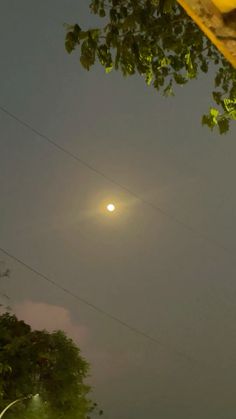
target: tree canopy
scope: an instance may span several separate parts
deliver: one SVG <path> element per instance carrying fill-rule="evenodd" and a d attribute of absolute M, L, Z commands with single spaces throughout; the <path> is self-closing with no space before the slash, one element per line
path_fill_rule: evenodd
<path fill-rule="evenodd" d="M 214 89 L 212 93 L 213 104 L 208 114 L 203 115 L 202 123 L 212 129 L 217 126 L 220 133 L 228 132 L 230 121 L 236 120 L 236 71 L 217 50 L 175 0 L 92 0 L 90 7 L 91 12 L 104 20 L 104 26 L 83 30 L 78 24 L 67 26 L 67 32 L 65 42 L 65 48 L 69 54 L 79 46 L 80 52 L 80 62 L 87 71 L 98 61 L 108 73 L 114 69 L 122 72 L 125 77 L 138 73 L 145 78 L 147 84 L 152 86 L 166 96 L 174 96 L 174 85 L 185 85 L 190 79 L 196 79 L 201 72 L 207 73 L 212 63 L 215 72 Z"/>
<path fill-rule="evenodd" d="M 96 404 L 92 403 L 88 395 L 91 388 L 85 382 L 90 365 L 82 358 L 79 348 L 61 331 L 50 333 L 43 331 L 32 331 L 30 326 L 19 320 L 13 315 L 3 313 L 0 317 L 0 411 L 12 401 L 33 394 L 39 393 L 40 397 L 40 417 L 51 418 L 86 419 L 95 408 Z M 8 418 L 39 417 L 39 412 L 29 400 L 24 400 L 21 405 L 17 404 L 7 412 Z"/>

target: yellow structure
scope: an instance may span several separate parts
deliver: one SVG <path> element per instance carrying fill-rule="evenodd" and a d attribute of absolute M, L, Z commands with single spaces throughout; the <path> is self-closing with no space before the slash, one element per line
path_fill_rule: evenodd
<path fill-rule="evenodd" d="M 212 1 L 215 5 L 220 11 L 222 13 L 226 13 L 230 12 L 235 9 L 236 9 L 236 0 L 212 0 Z"/>
<path fill-rule="evenodd" d="M 217 36 L 215 32 L 212 29 L 211 25 L 209 25 L 202 15 L 202 11 L 205 7 L 206 12 L 211 5 L 216 13 L 216 20 L 219 22 L 220 17 L 222 23 L 223 21 L 221 13 L 229 12 L 235 9 L 236 5 L 236 0 L 177 0 L 180 5 L 184 8 L 186 12 L 195 22 L 205 34 L 232 65 L 236 68 L 236 40 L 234 40 L 234 36 L 228 38 L 223 36 Z"/>

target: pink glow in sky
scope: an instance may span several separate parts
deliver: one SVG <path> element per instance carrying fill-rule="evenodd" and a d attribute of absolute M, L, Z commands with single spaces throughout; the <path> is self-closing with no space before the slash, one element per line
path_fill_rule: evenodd
<path fill-rule="evenodd" d="M 74 324 L 71 318 L 69 311 L 62 307 L 45 303 L 29 301 L 24 302 L 16 305 L 15 304 L 14 311 L 19 319 L 23 320 L 30 325 L 34 329 L 40 330 L 45 329 L 50 332 L 57 330 L 62 330 L 79 345 L 85 344 L 88 338 L 88 330 L 85 326 L 79 325 Z"/>

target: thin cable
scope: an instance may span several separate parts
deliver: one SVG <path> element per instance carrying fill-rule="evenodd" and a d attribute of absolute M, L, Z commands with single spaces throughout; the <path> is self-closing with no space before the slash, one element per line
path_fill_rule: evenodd
<path fill-rule="evenodd" d="M 118 317 L 103 309 L 80 296 L 74 293 L 69 289 L 64 287 L 38 270 L 14 255 L 8 251 L 1 247 L 0 246 L 0 251 L 7 256 L 34 274 L 38 277 L 44 280 L 73 298 L 109 319 L 119 324 L 125 328 L 162 347 L 166 348 L 173 353 L 179 357 L 183 358 L 192 364 L 197 365 L 203 365 L 198 360 L 187 354 L 170 345 L 163 342 L 158 338 L 156 338 L 122 320 Z"/>
<path fill-rule="evenodd" d="M 189 225 L 182 221 L 177 218 L 165 210 L 140 196 L 124 185 L 115 180 L 84 160 L 78 156 L 57 143 L 56 141 L 41 132 L 28 123 L 24 121 L 8 110 L 4 107 L 0 105 L 0 110 L 4 113 L 35 134 L 46 141 L 81 165 L 85 167 L 89 170 L 104 178 L 109 182 L 117 186 L 144 204 L 150 207 L 175 223 L 181 226 L 186 230 L 197 236 L 203 240 L 221 249 L 231 257 L 235 256 L 230 249 L 225 246 L 214 239 L 211 238 L 203 233 L 198 231 Z"/>
<path fill-rule="evenodd" d="M 173 216 L 158 206 L 140 196 L 127 187 L 115 180 L 76 155 L 60 145 L 55 141 L 15 115 L 4 107 L 0 105 L 0 110 L 4 113 L 35 134 L 49 143 L 63 153 L 74 160 L 75 162 L 80 164 L 96 174 L 122 189 L 135 198 L 144 204 L 150 207 L 172 221 L 186 229 L 188 231 L 199 237 L 209 243 L 221 249 L 231 257 L 235 257 L 228 248 L 201 232 L 199 232 L 192 227 Z M 145 333 L 127 324 L 121 320 L 97 307 L 87 301 L 80 298 L 80 301 L 101 313 L 133 331 L 152 341 L 164 346 L 164 344 L 157 339 L 145 334 Z M 74 295 L 68 290 L 48 278 L 48 281 L 75 298 L 79 299 L 79 297 Z M 25 264 L 16 258 L 15 259 L 16 261 L 22 264 L 33 272 L 46 280 L 46 278 L 40 273 L 35 271 Z M 181 356 L 185 356 L 180 352 L 172 348 L 173 351 Z M 189 357 L 191 363 L 190 359 L 196 363 L 199 362 Z M 14 258 L 14 256 L 9 254 L 8 256 Z M 188 359 L 187 354 L 186 357 Z"/>
<path fill-rule="evenodd" d="M 196 230 L 167 212 L 158 206 L 140 196 L 125 186 L 91 165 L 81 158 L 60 145 L 55 141 L 15 115 L 4 107 L 0 105 L 0 110 L 8 116 L 38 136 L 46 141 L 72 159 L 77 163 L 81 164 L 89 170 L 95 173 L 106 180 L 122 189 L 141 202 L 170 219 L 177 224 L 179 224 L 187 230 L 213 245 L 220 248 L 232 258 L 234 256 L 230 249 L 210 238 L 203 233 Z M 0 248 L 1 251 L 36 274 L 37 275 L 51 283 L 63 291 L 70 295 L 104 315 L 110 318 L 138 334 L 161 345 L 165 346 L 165 344 L 130 325 L 127 324 L 121 320 L 97 307 L 85 300 L 73 294 L 71 291 L 64 288 L 49 278 L 38 272 L 9 253 Z M 172 349 L 175 353 L 186 358 L 191 362 L 198 363 L 198 361 L 173 348 Z"/>

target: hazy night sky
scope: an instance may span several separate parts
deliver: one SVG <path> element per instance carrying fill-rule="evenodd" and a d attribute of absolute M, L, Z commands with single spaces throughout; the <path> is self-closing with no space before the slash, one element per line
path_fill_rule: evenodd
<path fill-rule="evenodd" d="M 0 258 L 11 270 L 11 277 L 4 289 L 11 297 L 11 304 L 18 315 L 37 328 L 64 329 L 81 346 L 83 355 L 91 362 L 91 381 L 94 387 L 94 397 L 105 412 L 104 419 L 234 419 L 236 411 L 235 390 L 236 358 L 236 286 L 235 279 L 236 221 L 235 166 L 236 152 L 236 128 L 223 138 L 200 126 L 201 114 L 208 109 L 214 74 L 202 77 L 183 88 L 178 89 L 174 99 L 162 98 L 139 77 L 123 79 L 117 72 L 106 76 L 100 66 L 87 73 L 80 67 L 77 54 L 67 55 L 64 49 L 64 23 L 93 24 L 88 12 L 88 2 L 84 0 L 2 0 L 0 5 L 1 91 L 0 104 L 80 157 L 96 168 L 177 219 L 180 223 L 136 199 L 124 190 L 71 159 L 0 111 L 0 246 L 4 248 L 77 294 L 162 342 L 162 346 L 141 337 L 99 314 L 50 285 L 1 254 Z M 121 208 L 115 218 L 99 212 L 100 204 L 112 200 Z M 181 222 L 195 230 L 186 229 Z"/>

